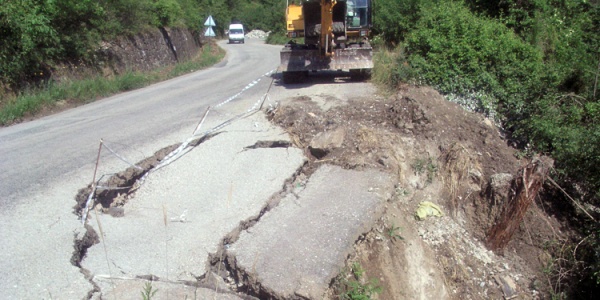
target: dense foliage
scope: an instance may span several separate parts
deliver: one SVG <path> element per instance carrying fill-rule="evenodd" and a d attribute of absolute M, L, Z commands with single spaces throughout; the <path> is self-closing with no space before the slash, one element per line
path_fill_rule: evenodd
<path fill-rule="evenodd" d="M 404 80 L 432 85 L 449 97 L 489 115 L 498 121 L 524 150 L 545 153 L 555 158 L 556 172 L 553 176 L 577 198 L 594 205 L 600 205 L 600 96 L 599 86 L 600 66 L 600 5 L 597 0 L 465 0 L 461 1 L 413 0 L 377 0 L 375 4 L 376 40 L 381 39 L 391 50 L 380 56 L 385 74 L 375 74 L 378 80 L 393 86 Z M 586 242 L 592 249 L 588 256 L 588 265 L 582 273 L 589 279 L 598 279 L 600 252 L 597 222 L 584 224 L 576 219 L 582 233 L 589 237 Z"/>
<path fill-rule="evenodd" d="M 90 60 L 100 41 L 118 36 L 135 34 L 149 28 L 164 27 L 185 27 L 202 32 L 205 19 L 211 14 L 215 20 L 217 34 L 222 34 L 229 24 L 233 21 L 241 22 L 249 28 L 266 30 L 282 30 L 284 26 L 285 1 L 278 0 L 97 0 L 0 0 L 0 88 L 11 88 L 15 90 L 27 83 L 47 79 L 53 66 L 60 61 Z"/>

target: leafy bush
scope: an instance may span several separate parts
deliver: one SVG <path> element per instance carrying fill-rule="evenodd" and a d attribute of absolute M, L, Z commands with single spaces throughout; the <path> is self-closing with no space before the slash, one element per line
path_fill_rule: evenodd
<path fill-rule="evenodd" d="M 416 77 L 412 68 L 408 64 L 404 47 L 400 46 L 393 49 L 384 48 L 376 52 L 373 57 L 374 63 L 377 67 L 372 70 L 372 77 L 374 81 L 384 88 L 389 87 L 395 89 L 400 82 L 407 82 L 411 81 Z"/>
<path fill-rule="evenodd" d="M 180 20 L 182 13 L 181 7 L 176 0 L 156 0 L 153 4 L 153 9 L 155 20 L 155 26 L 161 27 L 165 27 L 170 26 L 176 24 L 176 21 Z"/>
<path fill-rule="evenodd" d="M 110 38 L 123 35 L 131 35 L 141 31 L 152 25 L 153 20 L 152 7 L 152 3 L 148 0 L 114 0 L 102 6 L 106 13 L 106 17 L 105 22 L 100 25 L 100 31 L 103 32 L 105 38 Z"/>
<path fill-rule="evenodd" d="M 0 5 L 0 34 L 2 38 L 0 45 L 0 58 L 1 80 L 9 85 L 13 84 L 17 81 L 43 76 L 42 70 L 44 59 L 57 56 L 60 50 L 59 46 L 60 38 L 57 31 L 52 25 L 52 17 L 56 12 L 56 8 L 49 3 L 30 0 L 18 1 L 8 1 Z"/>
<path fill-rule="evenodd" d="M 403 1 L 391 0 L 379 0 L 373 2 L 374 8 L 374 13 L 373 18 L 376 25 L 374 29 L 376 33 L 385 39 L 389 43 L 395 46 L 400 42 L 404 40 L 405 36 L 411 31 L 416 28 L 416 24 L 421 16 L 421 8 L 436 5 L 438 1 L 432 0 L 407 0 Z"/>
<path fill-rule="evenodd" d="M 204 16 L 200 13 L 197 1 L 193 0 L 178 0 L 179 4 L 181 8 L 181 17 L 183 21 L 185 27 L 193 30 L 200 31 L 202 28 L 205 20 Z"/>
<path fill-rule="evenodd" d="M 285 30 L 285 15 L 286 5 L 284 1 L 274 0 L 264 0 L 260 1 L 249 1 L 239 6 L 239 13 L 234 14 L 234 17 L 239 20 L 249 28 L 258 29 L 265 31 L 280 31 Z"/>
<path fill-rule="evenodd" d="M 569 181 L 580 186 L 587 195 L 584 199 L 596 205 L 600 205 L 600 173 L 597 168 L 600 164 L 600 101 L 588 102 L 573 94 L 551 94 L 532 104 L 530 119 L 524 120 L 519 132 L 520 136 L 528 136 L 535 149 L 551 155 L 555 160 L 556 169 L 562 182 Z"/>
<path fill-rule="evenodd" d="M 556 178 L 570 194 L 589 204 L 600 205 L 600 174 L 597 167 L 600 163 L 600 94 L 598 90 L 600 75 L 600 7 L 599 1 L 557 0 L 514 0 L 494 1 L 480 0 L 446 1 L 424 0 L 405 1 L 379 0 L 376 4 L 375 29 L 394 50 L 380 51 L 375 58 L 374 81 L 393 87 L 408 81 L 433 85 L 440 91 L 466 105 L 489 113 L 498 112 L 498 119 L 514 140 L 532 150 L 550 155 L 555 159 Z M 600 225 L 596 223 L 582 222 L 573 214 L 569 219 L 587 239 L 579 248 L 588 253 L 586 272 L 578 272 L 580 283 L 586 282 L 588 292 L 600 288 Z"/>
<path fill-rule="evenodd" d="M 520 118 L 527 99 L 535 97 L 539 89 L 543 68 L 542 54 L 536 48 L 526 43 L 499 22 L 475 16 L 464 6 L 457 2 L 444 2 L 432 7 L 424 8 L 416 29 L 406 38 L 407 50 L 410 54 L 409 63 L 421 80 L 438 88 L 441 92 L 468 95 L 476 91 L 492 96 L 508 120 Z"/>
<path fill-rule="evenodd" d="M 0 67 L 3 71 L 0 78 L 9 88 L 18 89 L 30 83 L 49 79 L 51 69 L 55 62 L 69 59 L 73 60 L 84 59 L 101 39 L 100 30 L 106 16 L 105 10 L 97 1 L 87 0 L 69 0 L 43 1 L 25 0 L 23 1 L 8 1 L 0 6 L 0 30 L 3 41 L 0 45 Z"/>

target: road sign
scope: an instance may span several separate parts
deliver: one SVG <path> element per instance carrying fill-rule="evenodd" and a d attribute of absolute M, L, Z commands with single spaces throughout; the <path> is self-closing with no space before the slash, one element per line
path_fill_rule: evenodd
<path fill-rule="evenodd" d="M 214 37 L 216 36 L 214 31 L 213 31 L 212 27 L 208 27 L 205 32 L 204 35 L 204 36 L 209 37 Z"/>
<path fill-rule="evenodd" d="M 212 16 L 209 15 L 209 16 L 206 21 L 205 20 L 204 26 L 216 26 L 216 25 L 212 17 Z"/>

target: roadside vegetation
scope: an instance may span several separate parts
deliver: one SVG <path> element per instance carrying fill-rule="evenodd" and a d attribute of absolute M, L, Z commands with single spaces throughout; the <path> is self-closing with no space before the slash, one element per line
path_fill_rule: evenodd
<path fill-rule="evenodd" d="M 552 176 L 568 193 L 587 205 L 600 206 L 600 94 L 599 88 L 600 64 L 600 5 L 599 1 L 573 0 L 505 0 L 501 1 L 471 0 L 440 1 L 432 0 L 380 0 L 375 2 L 375 31 L 374 44 L 379 46 L 373 80 L 382 86 L 393 90 L 403 83 L 431 85 L 450 99 L 470 109 L 485 114 L 503 128 L 509 138 L 525 156 L 540 153 L 555 158 L 555 168 Z M 573 242 L 579 246 L 577 261 L 585 263 L 567 280 L 572 280 L 572 298 L 588 297 L 598 290 L 600 282 L 600 227 L 598 222 L 581 217 L 569 203 L 563 192 L 549 188 L 548 192 L 566 221 L 579 230 L 582 238 Z"/>
<path fill-rule="evenodd" d="M 392 90 L 405 83 L 431 85 L 452 100 L 471 110 L 483 113 L 498 124 L 525 157 L 539 153 L 551 156 L 556 161 L 552 177 L 568 194 L 587 206 L 598 208 L 600 203 L 600 2 L 596 0 L 376 0 L 374 4 L 374 33 L 372 41 L 377 50 L 373 81 L 385 88 Z M 172 27 L 186 28 L 202 33 L 204 20 L 211 14 L 216 22 L 215 32 L 220 36 L 231 22 L 241 22 L 248 28 L 273 32 L 267 42 L 277 44 L 285 43 L 285 0 L 46 0 L 0 1 L 0 124 L 4 125 L 39 109 L 46 104 L 68 99 L 83 102 L 122 91 L 136 88 L 214 63 L 222 54 L 203 53 L 198 60 L 148 74 L 128 73 L 109 79 L 98 77 L 77 81 L 56 83 L 52 81 L 52 70 L 58 63 L 74 61 L 93 62 L 100 42 L 122 36 L 130 36 L 153 28 Z M 548 188 L 546 192 L 563 219 L 579 231 L 582 238 L 573 242 L 578 250 L 574 260 L 584 263 L 569 278 L 573 298 L 588 298 L 600 289 L 600 224 L 577 213 L 562 191 Z"/>
<path fill-rule="evenodd" d="M 381 293 L 382 289 L 379 285 L 379 282 L 377 278 L 366 278 L 366 272 L 358 262 L 354 262 L 351 266 L 345 267 L 334 280 L 334 289 L 340 300 L 368 300 L 373 299 L 376 295 Z"/>
<path fill-rule="evenodd" d="M 26 115 L 32 115 L 45 106 L 50 106 L 56 101 L 85 102 L 121 91 L 133 89 L 199 68 L 196 64 L 205 65 L 213 64 L 220 56 L 204 52 L 196 61 L 179 64 L 167 72 L 160 70 L 146 74 L 131 72 L 109 79 L 93 77 L 65 82 L 55 82 L 52 76 L 54 70 L 59 64 L 94 65 L 101 42 L 134 35 L 158 28 L 186 28 L 199 35 L 203 32 L 204 22 L 209 15 L 213 16 L 217 25 L 213 30 L 221 36 L 231 22 L 241 22 L 248 28 L 270 31 L 276 29 L 283 30 L 285 1 L 273 0 L 235 0 L 105 0 L 101 1 L 83 0 L 66 0 L 46 1 L 25 0 L 21 1 L 0 1 L 0 34 L 2 41 L 0 45 L 0 127 Z"/>
<path fill-rule="evenodd" d="M 108 0 L 101 1 L 85 0 L 66 0 L 46 1 L 24 0 L 22 1 L 2 1 L 0 8 L 0 32 L 2 39 L 0 46 L 0 81 L 4 90 L 18 90 L 28 83 L 41 81 L 48 78 L 54 65 L 60 62 L 76 60 L 92 60 L 100 42 L 104 40 L 110 40 L 118 36 L 130 36 L 152 28 L 169 27 L 188 28 L 201 33 L 204 28 L 204 21 L 211 14 L 216 22 L 215 32 L 222 35 L 229 24 L 234 21 L 240 21 L 249 28 L 268 31 L 279 28 L 284 21 L 285 1 L 273 0 L 262 0 L 258 1 L 244 0 Z"/>
<path fill-rule="evenodd" d="M 225 54 L 223 50 L 215 45 L 211 47 L 204 47 L 197 57 L 189 61 L 166 67 L 149 72 L 128 72 L 112 77 L 97 76 L 83 79 L 71 80 L 66 80 L 59 82 L 49 81 L 37 86 L 21 91 L 17 96 L 7 97 L 5 102 L 0 109 L 0 125 L 10 124 L 22 118 L 40 111 L 45 107 L 52 107 L 57 103 L 69 107 L 90 102 L 102 97 L 106 97 L 120 92 L 132 90 L 198 70 L 213 65 L 221 60 Z"/>
<path fill-rule="evenodd" d="M 300 44 L 304 43 L 304 38 L 302 37 L 294 38 L 292 39 L 287 36 L 285 32 L 284 32 L 280 30 L 279 31 L 275 31 L 270 33 L 267 38 L 266 41 L 267 44 L 278 45 L 284 45 L 290 41 L 291 40 L 295 41 L 296 43 Z"/>

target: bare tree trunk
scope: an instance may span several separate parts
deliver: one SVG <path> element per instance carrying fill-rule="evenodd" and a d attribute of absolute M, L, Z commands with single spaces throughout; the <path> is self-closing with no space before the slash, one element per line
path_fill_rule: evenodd
<path fill-rule="evenodd" d="M 549 158 L 544 157 L 542 158 L 535 158 L 525 167 L 520 170 L 519 175 L 515 180 L 516 188 L 515 195 L 505 203 L 500 217 L 494 226 L 491 227 L 486 242 L 486 246 L 490 249 L 494 251 L 502 250 L 508 243 L 511 239 L 514 233 L 519 227 L 529 206 L 534 200 L 543 184 L 548 173 L 554 162 Z"/>

